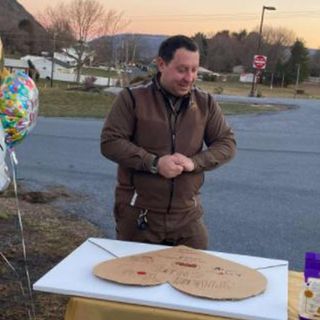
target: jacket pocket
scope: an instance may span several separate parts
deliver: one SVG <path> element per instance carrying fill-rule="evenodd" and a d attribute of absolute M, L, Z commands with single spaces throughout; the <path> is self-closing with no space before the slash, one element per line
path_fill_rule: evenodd
<path fill-rule="evenodd" d="M 122 203 L 115 203 L 114 210 L 114 216 L 116 224 L 116 231 L 117 239 L 120 240 L 127 240 L 129 241 L 133 239 L 137 232 L 137 220 L 139 216 L 140 212 L 139 208 L 132 207 L 126 204 Z"/>
<path fill-rule="evenodd" d="M 175 186 L 173 195 L 172 208 L 178 210 L 182 210 L 182 209 L 194 207 L 199 205 L 198 201 L 198 196 L 200 189 L 204 182 L 204 175 L 201 171 L 201 173 L 185 173 L 179 176 L 175 180 Z"/>
<path fill-rule="evenodd" d="M 136 194 L 135 203 L 134 205 L 141 208 L 146 208 L 150 209 L 163 211 L 167 208 L 170 195 L 170 180 L 158 175 L 142 172 L 135 172 L 133 179 L 133 185 L 135 189 Z"/>

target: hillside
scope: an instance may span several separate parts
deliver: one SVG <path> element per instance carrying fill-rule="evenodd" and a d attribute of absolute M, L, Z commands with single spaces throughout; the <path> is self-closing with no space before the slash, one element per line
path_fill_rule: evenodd
<path fill-rule="evenodd" d="M 35 54 L 48 49 L 50 45 L 47 32 L 45 30 L 24 7 L 15 0 L 0 0 L 0 34 L 7 54 L 12 54 L 16 53 L 27 54 L 25 53 Z"/>
<path fill-rule="evenodd" d="M 113 36 L 106 36 L 96 39 L 91 42 L 92 46 L 97 50 L 98 55 L 102 47 L 106 48 L 101 53 L 104 57 L 112 56 L 116 55 L 118 61 L 125 61 L 125 54 L 129 55 L 129 61 L 132 56 L 134 51 L 135 60 L 142 61 L 146 61 L 150 62 L 154 58 L 156 57 L 161 42 L 165 40 L 169 36 L 163 35 L 137 34 L 131 34 L 126 33 Z"/>

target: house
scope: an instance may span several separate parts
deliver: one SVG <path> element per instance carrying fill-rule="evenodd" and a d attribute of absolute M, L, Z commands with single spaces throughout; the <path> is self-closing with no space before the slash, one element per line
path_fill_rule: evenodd
<path fill-rule="evenodd" d="M 232 73 L 241 74 L 245 72 L 245 69 L 243 65 L 237 65 L 233 67 L 232 72 Z"/>
<path fill-rule="evenodd" d="M 27 62 L 28 61 L 23 61 L 19 59 L 4 58 L 4 66 L 12 73 L 20 71 L 24 71 L 27 75 L 29 71 L 29 66 Z"/>
<path fill-rule="evenodd" d="M 64 52 L 60 53 L 61 52 L 55 52 L 54 54 L 54 58 L 58 61 L 59 61 L 68 65 L 71 67 L 75 67 L 77 64 L 76 60 L 73 58 L 69 56 Z"/>
<path fill-rule="evenodd" d="M 200 66 L 198 69 L 198 79 L 203 80 L 216 79 L 220 77 L 220 74 L 212 71 L 203 67 Z"/>
<path fill-rule="evenodd" d="M 76 65 L 76 60 L 71 56 L 76 57 L 78 56 L 77 50 L 76 49 L 71 47 L 72 48 L 63 48 L 61 53 L 55 53 L 55 58 L 57 58 L 62 61 L 66 62 L 73 66 Z M 88 46 L 86 44 L 85 46 L 85 50 L 82 55 L 82 60 L 86 60 L 86 64 L 92 65 L 94 58 L 94 51 L 90 51 Z"/>
<path fill-rule="evenodd" d="M 45 79 L 50 79 L 51 77 L 52 69 L 52 65 L 54 65 L 54 74 L 74 74 L 74 68 L 70 67 L 70 65 L 61 61 L 57 59 L 54 59 L 54 63 L 52 63 L 52 59 L 47 57 L 37 56 L 28 55 L 23 57 L 22 56 L 21 60 L 26 62 L 29 60 L 34 64 L 40 75 L 40 78 Z"/>

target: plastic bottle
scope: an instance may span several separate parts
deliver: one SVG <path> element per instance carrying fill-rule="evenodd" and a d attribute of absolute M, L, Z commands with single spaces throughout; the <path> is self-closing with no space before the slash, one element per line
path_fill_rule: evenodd
<path fill-rule="evenodd" d="M 303 287 L 301 291 L 299 303 L 299 320 L 313 320 L 320 319 L 320 253 L 311 252 L 307 252 L 305 256 L 305 268 L 304 272 L 305 282 Z"/>

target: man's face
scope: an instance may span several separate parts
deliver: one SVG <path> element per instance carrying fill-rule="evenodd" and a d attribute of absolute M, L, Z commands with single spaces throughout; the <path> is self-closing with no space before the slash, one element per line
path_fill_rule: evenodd
<path fill-rule="evenodd" d="M 160 57 L 159 57 L 157 62 L 158 68 L 161 74 L 160 77 L 160 83 L 167 91 L 176 96 L 183 96 L 187 94 L 190 90 L 193 84 L 197 78 L 197 73 L 199 65 L 199 51 L 193 52 L 183 48 L 180 48 L 175 51 L 173 59 L 167 63 Z"/>

